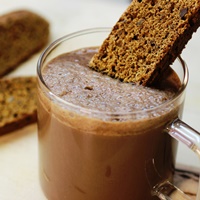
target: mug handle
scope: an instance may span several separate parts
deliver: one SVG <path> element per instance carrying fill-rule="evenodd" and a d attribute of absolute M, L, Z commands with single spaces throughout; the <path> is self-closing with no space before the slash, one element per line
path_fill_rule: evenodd
<path fill-rule="evenodd" d="M 199 158 L 200 158 L 200 133 L 195 130 L 191 127 L 182 121 L 178 118 L 168 124 L 165 131 L 171 136 L 177 140 L 177 141 L 181 142 L 191 149 L 192 151 L 196 153 Z M 152 194 L 162 200 L 191 200 L 191 198 L 185 194 L 178 188 L 168 181 L 166 181 L 159 184 L 152 185 L 152 183 L 151 182 L 152 190 Z M 149 170 L 151 170 L 151 174 L 154 176 L 159 176 L 156 169 L 154 164 L 152 160 L 150 165 L 148 162 L 148 171 Z M 200 199 L 200 191 L 198 191 L 197 195 L 196 200 Z M 147 178 L 150 180 L 149 177 Z M 200 189 L 200 184 L 199 187 Z M 149 172 L 148 175 L 149 176 Z"/>

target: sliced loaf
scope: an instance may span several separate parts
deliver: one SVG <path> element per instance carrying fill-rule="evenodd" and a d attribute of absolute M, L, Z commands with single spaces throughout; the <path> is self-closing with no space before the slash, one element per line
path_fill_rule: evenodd
<path fill-rule="evenodd" d="M 29 124 L 36 122 L 37 118 L 36 113 L 37 109 L 36 100 L 36 77 L 17 77 L 13 78 L 5 78 L 0 80 L 0 135 L 2 135 L 9 132 L 17 130 Z"/>

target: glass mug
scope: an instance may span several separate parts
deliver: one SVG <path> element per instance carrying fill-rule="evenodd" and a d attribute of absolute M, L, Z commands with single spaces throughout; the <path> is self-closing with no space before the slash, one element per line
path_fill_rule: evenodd
<path fill-rule="evenodd" d="M 198 155 L 200 155 L 199 142 L 199 133 L 180 120 L 182 113 L 186 86 L 188 81 L 188 70 L 183 60 L 179 57 L 171 67 L 175 70 L 182 84 L 180 89 L 173 99 L 152 109 L 147 110 L 135 111 L 127 113 L 108 113 L 95 110 L 86 109 L 63 100 L 51 92 L 43 79 L 43 69 L 49 61 L 61 54 L 86 47 L 100 46 L 111 30 L 108 28 L 94 28 L 70 34 L 59 39 L 54 42 L 44 51 L 39 59 L 37 68 L 38 84 L 38 128 L 39 150 L 39 167 L 41 187 L 49 200 L 117 200 L 144 200 L 165 199 L 170 200 L 191 199 L 172 184 L 176 155 L 177 141 L 184 143 Z M 154 114 L 158 111 L 163 111 L 163 115 L 158 116 Z"/>

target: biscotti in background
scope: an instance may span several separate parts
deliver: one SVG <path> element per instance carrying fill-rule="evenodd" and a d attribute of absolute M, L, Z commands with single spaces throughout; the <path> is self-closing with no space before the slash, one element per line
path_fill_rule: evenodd
<path fill-rule="evenodd" d="M 19 129 L 26 126 L 27 125 L 34 123 L 37 121 L 37 114 L 36 91 L 36 77 L 32 76 L 30 77 L 22 77 L 4 78 L 0 80 L 0 135 L 2 135 Z"/>
<path fill-rule="evenodd" d="M 5 75 L 14 69 L 18 67 L 20 63 L 21 63 L 43 48 L 44 48 L 48 41 L 49 37 L 49 24 L 47 20 L 35 13 L 31 12 L 27 10 L 17 10 L 19 11 L 14 11 L 1 16 L 0 17 L 0 77 Z"/>
<path fill-rule="evenodd" d="M 91 68 L 115 78 L 117 78 L 125 82 L 130 82 L 143 85 L 151 85 L 158 76 L 167 69 L 169 65 L 178 57 L 189 40 L 200 25 L 200 0 L 134 0 L 120 18 L 113 28 L 110 34 L 101 46 L 98 53 L 94 55 L 89 65 Z"/>

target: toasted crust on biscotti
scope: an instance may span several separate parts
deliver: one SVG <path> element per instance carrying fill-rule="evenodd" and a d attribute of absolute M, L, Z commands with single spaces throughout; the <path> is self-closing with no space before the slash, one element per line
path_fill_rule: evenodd
<path fill-rule="evenodd" d="M 90 67 L 96 70 L 106 74 L 112 77 L 117 78 L 125 82 L 130 82 L 143 85 L 151 85 L 154 80 L 180 55 L 186 44 L 200 25 L 200 0 L 133 0 L 129 7 L 127 9 L 122 15 L 111 31 L 107 39 L 103 43 L 98 52 L 92 59 L 89 64 Z"/>
<path fill-rule="evenodd" d="M 19 66 L 20 63 L 27 59 L 32 55 L 43 48 L 47 44 L 49 37 L 49 23 L 42 17 L 32 12 L 25 10 L 19 10 L 0 16 L 0 78 L 14 69 Z"/>
<path fill-rule="evenodd" d="M 23 77 L 9 78 L 5 78 L 0 80 L 0 135 L 2 135 L 19 129 L 37 121 L 37 114 L 36 116 L 37 111 L 36 98 L 36 77 L 32 76 L 30 77 Z"/>

